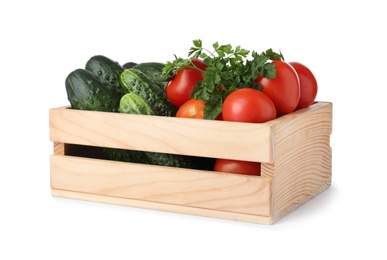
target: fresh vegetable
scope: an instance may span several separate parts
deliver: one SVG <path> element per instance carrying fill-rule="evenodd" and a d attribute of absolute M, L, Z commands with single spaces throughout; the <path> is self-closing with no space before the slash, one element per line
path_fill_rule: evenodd
<path fill-rule="evenodd" d="M 124 70 L 122 66 L 118 63 L 107 57 L 102 55 L 95 55 L 86 62 L 85 69 L 92 72 L 106 82 L 111 85 L 113 90 L 117 92 L 120 96 L 124 95 L 127 91 L 120 85 L 120 75 Z"/>
<path fill-rule="evenodd" d="M 261 163 L 257 162 L 253 162 L 237 160 L 223 159 L 216 159 L 214 167 L 214 171 L 221 172 L 225 172 L 239 174 L 253 175 L 260 176 L 261 174 Z"/>
<path fill-rule="evenodd" d="M 206 67 L 203 62 L 199 59 L 196 58 L 191 60 L 189 64 L 185 67 L 176 72 L 176 74 L 169 82 L 166 87 L 166 94 L 168 99 L 174 106 L 178 108 L 186 102 L 191 99 L 191 94 L 193 89 L 197 84 L 198 82 L 203 80 L 203 72 Z"/>
<path fill-rule="evenodd" d="M 217 42 L 212 45 L 214 51 L 209 51 L 202 47 L 202 40 L 193 40 L 194 47 L 190 48 L 188 55 L 188 59 L 177 58 L 172 62 L 167 62 L 163 72 L 165 76 L 177 75 L 183 69 L 188 67 L 192 69 L 191 60 L 197 58 L 202 59 L 206 66 L 206 70 L 196 69 L 203 73 L 203 81 L 197 80 L 190 97 L 203 100 L 205 104 L 204 119 L 214 119 L 221 113 L 223 102 L 228 95 L 234 91 L 241 88 L 254 88 L 259 89 L 262 87 L 254 81 L 260 76 L 267 78 L 274 78 L 276 75 L 274 65 L 268 61 L 271 59 L 280 59 L 281 55 L 274 52 L 270 49 L 260 54 L 253 51 L 251 54 L 252 59 L 246 59 L 251 52 L 238 46 L 234 49 L 231 45 L 221 45 Z"/>
<path fill-rule="evenodd" d="M 160 165 L 174 167 L 193 168 L 194 164 L 193 160 L 188 156 L 179 155 L 153 152 L 147 152 L 127 150 L 113 149 L 105 149 L 105 151 L 109 156 L 112 159 L 131 162 L 146 163 L 154 165 Z M 153 111 L 151 107 L 145 99 L 139 95 L 134 93 L 129 93 L 124 95 L 121 99 L 120 103 L 119 112 L 124 113 L 146 115 L 156 115 L 155 111 Z"/>
<path fill-rule="evenodd" d="M 151 165 L 156 165 L 173 167 L 190 168 L 196 168 L 196 167 L 191 157 L 177 154 L 158 153 L 154 152 L 147 152 L 145 153 Z"/>
<path fill-rule="evenodd" d="M 103 63 L 107 60 L 96 56 L 89 60 L 87 67 L 91 69 L 87 70 L 79 69 L 71 73 L 66 80 L 66 88 L 72 108 L 77 109 L 84 109 L 97 111 L 116 112 L 127 109 L 127 113 L 130 107 L 125 104 L 129 102 L 128 96 L 124 98 L 124 102 L 122 102 L 121 94 L 117 89 L 117 85 L 113 86 L 107 80 L 100 77 L 91 71 L 92 69 L 101 68 L 101 71 L 106 75 L 112 71 L 108 66 L 109 62 L 105 63 Z M 139 163 L 150 163 L 150 162 L 144 152 L 111 148 L 103 148 L 102 150 L 107 157 L 112 160 Z M 130 106 L 132 109 L 141 107 L 138 103 L 138 107 Z"/>
<path fill-rule="evenodd" d="M 111 160 L 118 161 L 129 162 L 133 163 L 150 164 L 150 162 L 145 152 L 141 151 L 110 148 L 104 148 L 103 151 L 107 158 Z"/>
<path fill-rule="evenodd" d="M 134 93 L 127 93 L 122 97 L 120 101 L 119 112 L 123 113 L 132 114 L 152 115 L 156 115 L 156 114 L 151 108 L 147 102 L 139 95 Z"/>
<path fill-rule="evenodd" d="M 130 150 L 110 148 L 105 148 L 104 151 L 110 160 L 146 164 L 165 166 L 174 167 L 190 168 L 194 168 L 201 167 L 196 165 L 192 157 L 180 155 L 163 153 L 149 152 Z"/>
<path fill-rule="evenodd" d="M 217 41 L 212 45 L 213 50 L 204 49 L 201 40 L 194 40 L 186 58 L 176 58 L 171 62 L 147 62 L 143 63 L 129 62 L 122 65 L 102 55 L 93 56 L 87 62 L 84 69 L 78 69 L 70 73 L 66 79 L 66 91 L 72 108 L 101 111 L 160 116 L 172 116 L 189 118 L 208 119 L 254 123 L 262 123 L 311 105 L 315 100 L 317 93 L 317 82 L 311 71 L 304 65 L 298 62 L 285 62 L 281 53 L 277 53 L 270 49 L 260 53 L 242 48 L 238 46 L 234 48 L 229 44 L 221 46 Z M 256 175 L 260 175 L 260 163 L 212 158 L 108 148 L 103 148 L 108 158 L 121 161 L 178 167 L 204 169 L 213 169 L 217 171 Z"/>
<path fill-rule="evenodd" d="M 134 93 L 140 95 L 144 99 L 145 99 L 155 113 L 159 116 L 175 116 L 177 110 L 167 99 L 166 94 L 164 89 L 151 80 L 143 73 L 139 70 L 133 68 L 127 69 L 121 74 L 121 84 L 126 88 L 127 92 Z"/>
<path fill-rule="evenodd" d="M 256 80 L 257 83 L 261 84 L 263 88 L 262 91 L 265 94 L 272 100 L 276 108 L 277 113 L 277 117 L 293 112 L 296 108 L 300 98 L 300 85 L 298 76 L 294 68 L 288 63 L 284 61 L 280 60 L 276 60 L 271 63 L 275 66 L 276 72 L 276 77 L 272 78 L 258 77 Z"/>
<path fill-rule="evenodd" d="M 315 77 L 309 68 L 303 64 L 298 62 L 289 62 L 289 63 L 295 70 L 299 78 L 300 86 L 300 97 L 296 110 L 310 106 L 314 101 L 317 95 L 318 90 L 318 86 L 317 81 Z"/>
<path fill-rule="evenodd" d="M 191 99 L 184 103 L 178 110 L 176 114 L 176 117 L 189 118 L 204 119 L 204 115 L 205 105 L 204 101 L 199 99 L 191 98 Z M 215 119 L 216 120 L 223 120 L 222 115 L 223 114 L 219 114 Z"/>
<path fill-rule="evenodd" d="M 251 88 L 244 88 L 236 90 L 227 96 L 223 104 L 222 112 L 223 120 L 226 121 L 236 121 L 240 122 L 261 123 L 274 119 L 276 116 L 276 109 L 274 104 L 270 98 L 262 92 L 258 90 Z"/>
<path fill-rule="evenodd" d="M 123 68 L 126 69 L 132 68 L 133 67 L 139 63 L 133 62 L 127 62 L 123 64 Z"/>
<path fill-rule="evenodd" d="M 198 100 L 194 98 L 192 98 L 183 104 L 178 110 L 176 114 L 176 117 L 190 118 L 194 118 L 203 119 L 204 117 L 204 112 L 205 104 L 203 100 Z"/>
<path fill-rule="evenodd" d="M 65 84 L 67 95 L 72 108 L 77 109 L 100 111 L 111 112 L 118 112 L 119 104 L 121 96 L 115 91 L 111 85 L 104 81 L 103 81 L 96 75 L 94 73 L 84 69 L 77 69 L 73 71 L 66 77 Z"/>
<path fill-rule="evenodd" d="M 166 84 L 165 79 L 162 73 L 162 71 L 165 65 L 164 63 L 156 62 L 143 62 L 145 63 L 140 63 L 136 65 L 135 65 L 131 68 L 139 70 L 149 78 L 149 79 L 158 83 L 161 83 Z"/>

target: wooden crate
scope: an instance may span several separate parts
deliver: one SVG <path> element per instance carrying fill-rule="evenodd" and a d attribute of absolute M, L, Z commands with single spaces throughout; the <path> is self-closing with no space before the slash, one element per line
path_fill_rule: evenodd
<path fill-rule="evenodd" d="M 50 175 L 52 196 L 101 202 L 235 220 L 266 224 L 272 224 L 296 208 L 328 188 L 331 183 L 331 160 L 330 136 L 332 131 L 332 104 L 328 102 L 317 102 L 311 106 L 262 124 L 243 123 L 150 116 L 76 110 L 64 107 L 50 109 L 49 115 L 50 125 L 50 139 L 54 144 L 54 152 L 50 159 Z M 262 162 L 261 176 L 252 176 L 227 173 L 112 161 L 104 159 L 100 151 L 100 147 L 108 147 L 149 151 L 217 158 L 226 158 Z"/>

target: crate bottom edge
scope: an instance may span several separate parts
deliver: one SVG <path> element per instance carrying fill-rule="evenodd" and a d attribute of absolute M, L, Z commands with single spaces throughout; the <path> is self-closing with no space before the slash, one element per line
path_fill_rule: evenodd
<path fill-rule="evenodd" d="M 138 200 L 125 198 L 116 197 L 73 191 L 51 188 L 51 195 L 55 197 L 72 199 L 103 203 L 140 208 L 169 212 L 193 215 L 199 216 L 216 218 L 261 224 L 269 225 L 274 223 L 273 219 L 272 217 L 230 212 L 210 209 L 197 208 L 193 207 L 176 205 L 161 203 Z"/>
<path fill-rule="evenodd" d="M 288 215 L 300 207 L 306 204 L 306 203 L 319 195 L 324 192 L 331 187 L 331 181 L 330 179 L 325 183 L 324 183 L 308 194 L 303 196 L 299 199 L 290 204 L 286 207 L 274 215 L 273 220 L 273 222 L 276 222 Z"/>

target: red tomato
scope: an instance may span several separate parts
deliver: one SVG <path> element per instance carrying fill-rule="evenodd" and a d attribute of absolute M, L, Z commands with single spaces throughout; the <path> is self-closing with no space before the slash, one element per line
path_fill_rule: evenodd
<path fill-rule="evenodd" d="M 277 117 L 293 112 L 296 108 L 298 104 L 300 97 L 300 84 L 298 76 L 294 68 L 288 63 L 280 60 L 277 60 L 272 62 L 274 63 L 276 70 L 276 78 L 269 79 L 262 77 L 257 77 L 256 82 L 261 84 L 263 88 L 262 92 L 266 94 L 273 102 L 276 108 L 277 113 Z"/>
<path fill-rule="evenodd" d="M 205 70 L 207 66 L 206 66 L 202 60 L 197 58 L 193 58 L 195 59 L 192 59 L 192 63 L 197 67 L 202 70 Z"/>
<path fill-rule="evenodd" d="M 243 88 L 234 91 L 226 97 L 223 104 L 222 111 L 222 116 L 224 121 L 236 121 L 241 122 L 262 123 L 274 119 L 276 116 L 276 109 L 274 104 L 270 98 L 260 91 L 252 88 Z"/>
<path fill-rule="evenodd" d="M 197 82 L 203 80 L 203 72 L 194 68 L 184 68 L 179 71 L 176 74 L 168 84 L 166 87 L 166 94 L 168 99 L 174 106 L 178 108 L 191 98 L 191 93 Z M 206 68 L 205 64 L 199 59 L 193 59 L 192 61 L 194 65 L 203 70 Z"/>
<path fill-rule="evenodd" d="M 214 167 L 214 171 L 231 173 L 240 174 L 255 175 L 260 176 L 261 172 L 261 164 L 258 162 L 253 162 L 236 160 L 222 159 L 216 159 Z"/>
<path fill-rule="evenodd" d="M 223 119 L 222 113 L 220 113 L 215 119 L 215 120 L 219 120 L 222 121 Z"/>
<path fill-rule="evenodd" d="M 176 114 L 176 117 L 193 118 L 203 119 L 204 117 L 204 112 L 205 104 L 203 100 L 198 100 L 194 98 L 192 98 L 186 102 L 182 105 L 181 105 Z"/>
<path fill-rule="evenodd" d="M 296 71 L 298 75 L 300 83 L 300 99 L 296 109 L 299 109 L 307 107 L 311 105 L 314 101 L 317 95 L 318 87 L 318 85 L 316 79 L 310 69 L 304 65 L 298 62 L 289 62 L 289 63 Z"/>

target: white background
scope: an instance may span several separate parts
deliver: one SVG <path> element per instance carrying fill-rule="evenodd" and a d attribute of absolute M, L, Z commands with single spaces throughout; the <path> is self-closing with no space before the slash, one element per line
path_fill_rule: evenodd
<path fill-rule="evenodd" d="M 227 1 L 103 1 L 38 1 L 2 1 L 0 5 L 0 105 L 1 109 L 0 237 L 0 259 L 286 259 L 352 259 L 386 259 L 387 216 L 385 212 L 387 171 L 385 165 L 386 129 L 385 125 L 386 49 L 385 27 L 387 23 L 383 1 Z M 319 83 L 318 101 L 332 101 L 334 110 L 331 143 L 333 151 L 333 180 L 331 188 L 276 223 L 268 226 L 239 222 L 57 198 L 50 196 L 49 171 L 49 156 L 52 152 L 52 144 L 49 139 L 48 109 L 68 104 L 64 83 L 65 77 L 74 69 L 83 67 L 88 58 L 97 54 L 105 55 L 121 63 L 172 60 L 174 55 L 185 57 L 194 39 L 201 39 L 208 48 L 216 41 L 259 51 L 269 48 L 282 51 L 287 61 L 298 61 L 308 66 L 314 73 Z"/>

